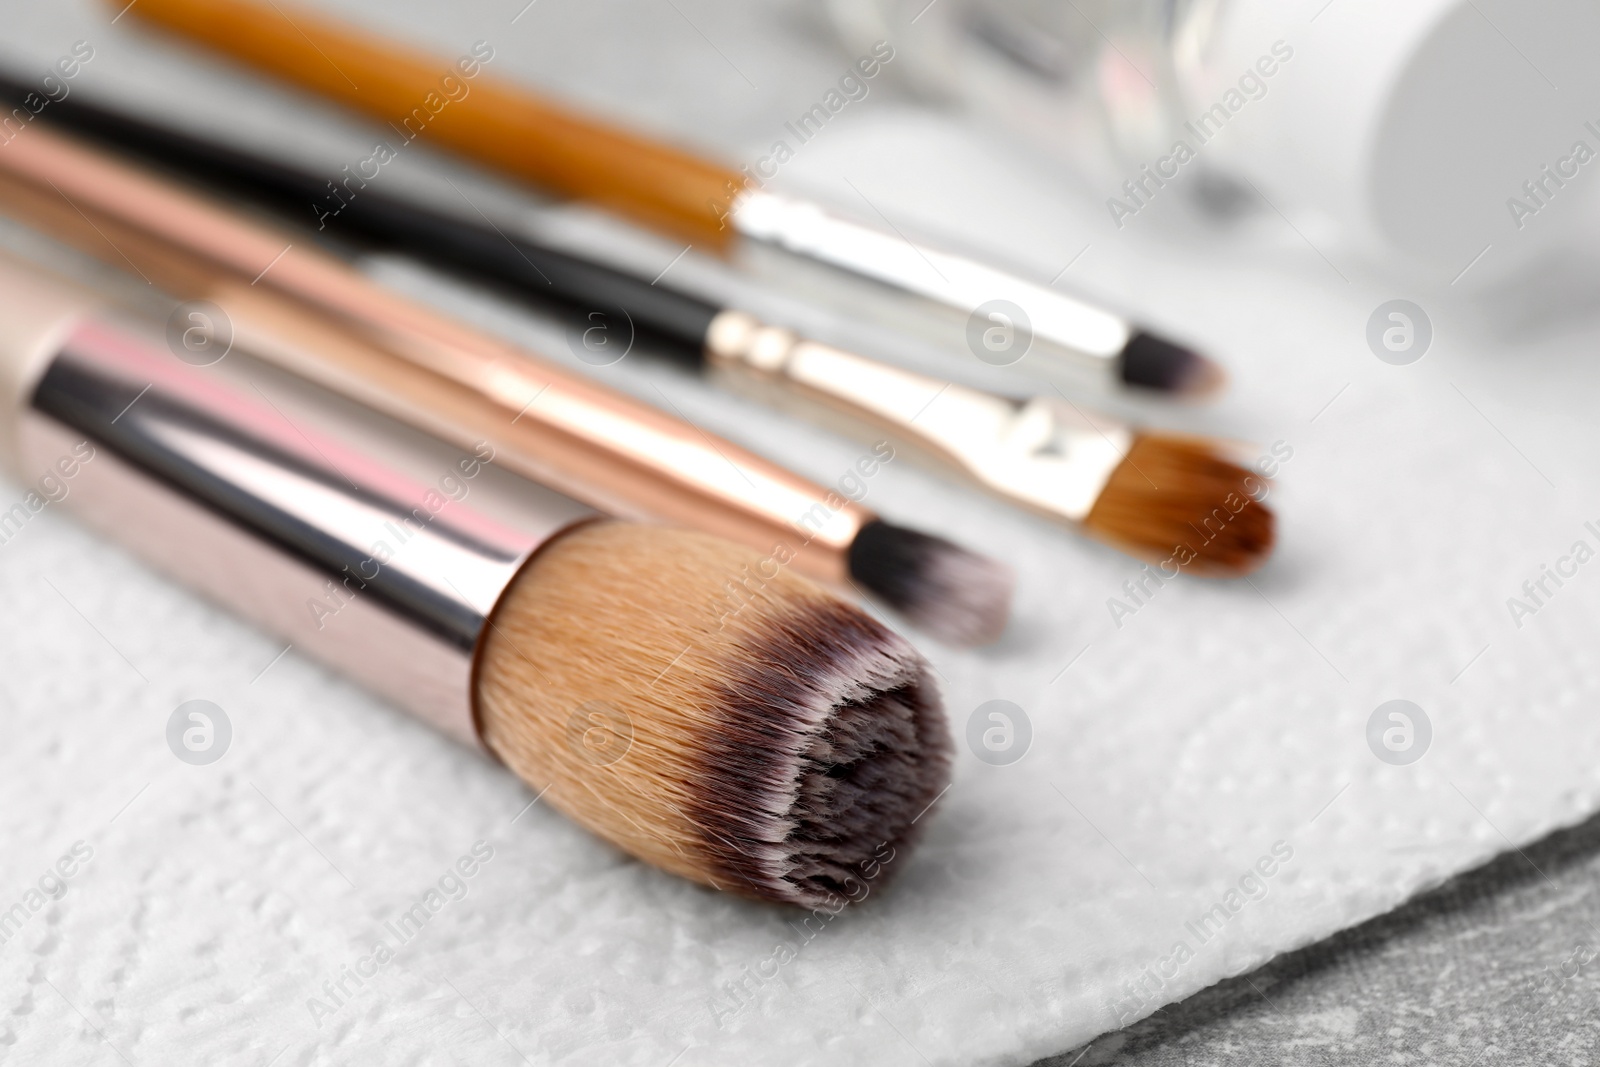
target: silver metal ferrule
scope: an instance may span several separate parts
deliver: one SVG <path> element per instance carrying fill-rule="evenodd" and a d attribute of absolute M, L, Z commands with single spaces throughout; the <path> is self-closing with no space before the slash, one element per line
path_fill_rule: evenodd
<path fill-rule="evenodd" d="M 1135 331 L 1129 320 L 968 257 L 917 244 L 896 233 L 887 232 L 837 216 L 813 203 L 751 188 L 740 195 L 730 216 L 736 230 L 749 240 L 828 267 L 842 284 L 828 287 L 830 297 L 866 313 L 894 319 L 893 326 L 927 334 L 931 325 L 944 347 L 967 346 L 995 323 L 1019 331 L 1025 339 L 1021 349 L 975 355 L 997 365 L 1010 365 L 1045 377 L 1107 388 L 1120 379 L 1119 359 Z M 1014 309 L 1020 309 L 1026 321 L 1016 322 Z M 929 308 L 944 312 L 930 320 Z M 997 301 L 1015 306 L 1011 309 L 994 306 Z M 861 278 L 877 283 L 864 288 Z"/>
<path fill-rule="evenodd" d="M 927 459 L 957 470 L 988 491 L 1054 519 L 1077 523 L 1084 521 L 1133 441 L 1133 430 L 1117 422 L 1094 422 L 1068 402 L 1044 396 L 1017 401 L 919 375 L 826 345 L 802 339 L 791 330 L 766 325 L 744 312 L 728 311 L 716 316 L 707 335 L 708 364 L 731 385 L 773 403 L 797 403 L 853 436 L 881 435 Z"/>
<path fill-rule="evenodd" d="M 451 500 L 439 486 L 461 484 L 486 457 L 465 456 L 432 487 L 408 480 L 377 460 L 295 427 L 276 408 L 205 369 L 190 367 L 131 330 L 90 317 L 79 320 L 41 370 L 17 421 L 16 444 L 22 474 L 74 467 L 66 504 L 153 563 L 399 704 L 460 741 L 480 748 L 474 713 L 474 661 L 489 615 L 531 551 L 571 520 L 569 516 L 533 533 L 508 529 Z"/>

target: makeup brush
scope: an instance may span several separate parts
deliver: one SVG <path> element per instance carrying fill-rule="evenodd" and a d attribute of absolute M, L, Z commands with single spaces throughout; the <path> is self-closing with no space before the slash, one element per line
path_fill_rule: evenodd
<path fill-rule="evenodd" d="M 1264 504 L 1267 482 L 1229 457 L 1222 445 L 1205 437 L 1149 432 L 1103 417 L 1092 417 L 1063 397 L 1006 398 L 916 374 L 813 341 L 739 313 L 723 313 L 713 324 L 706 355 L 718 376 L 734 388 L 807 413 L 857 436 L 885 435 L 899 448 L 928 464 L 952 471 L 1003 499 L 1083 531 L 1141 560 L 1170 563 L 1196 576 L 1235 577 L 1253 572 L 1266 561 L 1275 542 L 1275 516 Z"/>
<path fill-rule="evenodd" d="M 926 630 L 954 643 L 991 641 L 1004 627 L 1013 579 L 1006 568 L 940 538 L 888 523 L 860 504 L 587 378 L 567 371 L 388 291 L 343 263 L 285 235 L 34 123 L 0 151 L 0 208 L 186 300 L 209 300 L 224 312 L 236 337 L 249 339 L 255 352 L 300 375 L 465 448 L 479 439 L 494 443 L 503 465 L 616 516 L 694 527 L 764 552 L 765 567 L 789 567 L 835 585 L 864 587 Z M 858 462 L 875 470 L 891 453 L 876 452 Z"/>
<path fill-rule="evenodd" d="M 1221 386 L 1221 368 L 1198 352 L 1140 328 L 1128 319 L 960 254 L 910 242 L 899 231 L 860 224 L 803 200 L 768 191 L 746 174 L 581 115 L 519 86 L 482 74 L 481 54 L 455 67 L 298 7 L 250 0 L 141 0 L 125 9 L 129 14 L 389 123 L 405 143 L 417 137 L 558 193 L 586 199 L 711 250 L 762 247 L 829 268 L 839 293 L 908 322 L 906 303 L 949 346 L 962 345 L 972 316 L 999 300 L 1023 309 L 1031 343 L 1018 368 L 1104 389 L 1142 388 L 1182 396 L 1200 396 Z M 1020 326 L 999 313 L 981 318 L 983 326 Z M 346 199 L 339 187 L 324 190 L 330 208 Z"/>
<path fill-rule="evenodd" d="M 104 317 L 88 299 L 17 263 L 0 261 L 1 452 L 13 473 L 28 481 L 71 464 L 76 482 L 65 505 L 166 571 L 392 699 L 458 740 L 500 758 L 554 807 L 638 858 L 696 882 L 765 900 L 813 907 L 852 897 L 905 847 L 950 776 L 949 732 L 927 666 L 903 638 L 807 580 L 781 572 L 734 600 L 724 586 L 756 560 L 750 550 L 701 533 L 604 520 L 560 518 L 533 530 L 502 527 L 333 439 L 305 434 L 278 411 L 216 373 L 181 363 L 152 332 Z M 495 457 L 482 445 L 443 474 L 468 481 Z"/>
<path fill-rule="evenodd" d="M 388 195 L 362 189 L 327 224 L 340 235 L 350 232 L 532 296 L 607 316 L 621 315 L 658 350 L 690 365 L 714 368 L 720 380 L 746 372 L 767 388 L 741 390 L 825 420 L 867 440 L 887 438 L 1014 503 L 1083 529 L 1136 556 L 1160 562 L 1184 542 L 1196 546 L 1190 572 L 1227 575 L 1249 572 L 1268 556 L 1273 542 L 1272 514 L 1256 502 L 1248 513 L 1229 511 L 1229 501 L 1248 501 L 1247 482 L 1262 484 L 1206 440 L 1145 433 L 1088 417 L 1062 399 L 1010 400 L 894 369 L 857 355 L 812 342 L 672 288 L 563 252 Z M 46 121 L 305 218 L 325 182 L 315 176 L 257 155 L 70 98 L 45 111 Z M 26 87 L 0 77 L 0 95 L 21 101 Z"/>

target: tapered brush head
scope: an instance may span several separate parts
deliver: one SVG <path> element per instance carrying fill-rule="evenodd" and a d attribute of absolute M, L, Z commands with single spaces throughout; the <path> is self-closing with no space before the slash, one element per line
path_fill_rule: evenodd
<path fill-rule="evenodd" d="M 501 600 L 481 655 L 477 688 L 480 732 L 490 748 L 550 803 L 617 846 L 655 865 L 707 885 L 757 898 L 813 907 L 861 898 L 900 867 L 929 807 L 951 779 L 948 725 L 924 661 L 904 640 L 849 603 L 737 546 L 700 533 L 599 521 L 570 532 L 541 549 Z"/>
<path fill-rule="evenodd" d="M 996 641 L 1006 626 L 1014 584 L 1014 573 L 1001 563 L 969 551 L 938 537 L 877 520 L 862 527 L 852 545 L 848 560 L 852 578 L 929 633 L 954 644 L 975 645 Z"/>
<path fill-rule="evenodd" d="M 1137 332 L 1129 340 L 1120 357 L 1120 375 L 1126 384 L 1159 392 L 1189 397 L 1202 397 L 1219 391 L 1226 382 L 1226 374 L 1218 364 L 1193 349 L 1172 343 L 1149 333 Z"/>
<path fill-rule="evenodd" d="M 1214 443 L 1201 438 L 1148 434 L 1135 437 L 1127 454 L 1111 476 L 1083 525 L 1095 535 L 1139 558 L 1176 567 L 1191 574 L 1225 577 L 1251 573 L 1265 561 L 1274 546 L 1275 520 L 1272 512 L 1258 500 L 1265 497 L 1266 480 L 1222 455 Z"/>

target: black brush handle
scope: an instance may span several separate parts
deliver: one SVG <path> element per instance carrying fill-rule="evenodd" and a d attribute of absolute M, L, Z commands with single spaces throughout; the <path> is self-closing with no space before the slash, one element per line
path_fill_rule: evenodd
<path fill-rule="evenodd" d="M 312 222 L 342 236 L 357 236 L 374 245 L 400 251 L 584 317 L 624 311 L 638 335 L 654 343 L 646 346 L 694 366 L 703 365 L 706 332 L 722 308 L 692 295 L 585 258 L 425 207 L 410 200 L 379 193 L 368 187 L 347 190 L 324 177 L 258 155 L 69 97 L 48 102 L 36 116 L 54 126 L 117 148 L 187 176 L 235 192 L 280 213 Z M 46 98 L 32 87 L 0 73 L 0 97 L 20 108 L 31 95 L 35 103 Z"/>

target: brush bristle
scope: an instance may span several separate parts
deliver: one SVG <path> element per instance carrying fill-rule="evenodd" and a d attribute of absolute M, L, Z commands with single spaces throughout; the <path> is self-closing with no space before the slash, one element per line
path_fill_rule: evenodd
<path fill-rule="evenodd" d="M 1092 533 L 1137 557 L 1155 563 L 1167 562 L 1191 574 L 1235 577 L 1253 571 L 1267 559 L 1275 540 L 1274 514 L 1257 499 L 1265 495 L 1266 480 L 1219 454 L 1214 444 L 1204 439 L 1159 435 L 1137 436 L 1124 459 L 1113 473 L 1084 524 Z"/>
<path fill-rule="evenodd" d="M 1003 564 L 967 550 L 941 538 L 876 520 L 860 529 L 848 555 L 852 578 L 929 633 L 954 644 L 976 645 L 996 641 L 1006 626 L 1014 583 L 1014 573 Z"/>
<path fill-rule="evenodd" d="M 1192 397 L 1202 396 L 1216 392 L 1225 384 L 1226 374 L 1219 365 L 1198 352 L 1144 332 L 1134 334 L 1125 347 L 1120 360 L 1121 378 L 1127 384 L 1166 393 Z"/>
<path fill-rule="evenodd" d="M 481 735 L 492 750 L 555 807 L 635 856 L 700 883 L 762 899 L 813 907 L 862 898 L 902 865 L 926 809 L 951 780 L 949 730 L 925 662 L 900 636 L 811 582 L 770 566 L 744 548 L 699 533 L 599 521 L 569 532 L 537 554 L 501 601 L 480 662 L 478 691 Z"/>

